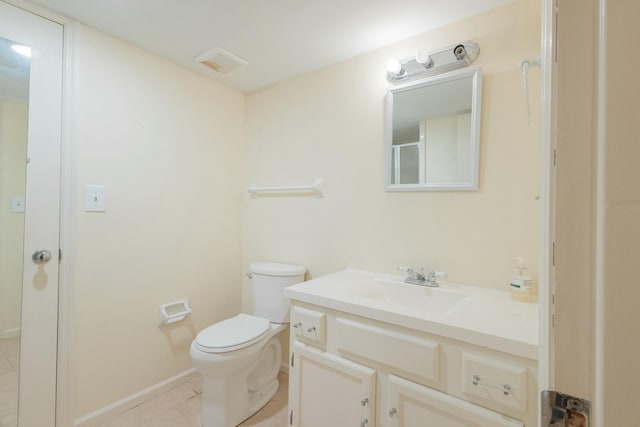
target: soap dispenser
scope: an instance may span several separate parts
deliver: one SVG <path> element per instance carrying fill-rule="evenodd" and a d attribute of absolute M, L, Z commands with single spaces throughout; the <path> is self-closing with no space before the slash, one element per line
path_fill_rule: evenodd
<path fill-rule="evenodd" d="M 531 275 L 527 273 L 527 269 L 525 265 L 525 259 L 522 257 L 517 257 L 513 259 L 516 263 L 514 275 L 512 276 L 510 281 L 511 297 L 516 300 L 529 302 L 536 300 L 533 290 L 533 280 Z"/>

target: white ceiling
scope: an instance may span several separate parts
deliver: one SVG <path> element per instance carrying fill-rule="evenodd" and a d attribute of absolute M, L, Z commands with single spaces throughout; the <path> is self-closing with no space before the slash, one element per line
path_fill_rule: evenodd
<path fill-rule="evenodd" d="M 482 12 L 513 0 L 221 0 L 31 0 L 31 2 L 105 32 L 159 55 L 242 92 L 250 92 L 357 56 L 404 39 Z M 227 74 L 221 74 L 193 61 L 194 57 L 217 45 L 248 61 L 248 65 Z"/>

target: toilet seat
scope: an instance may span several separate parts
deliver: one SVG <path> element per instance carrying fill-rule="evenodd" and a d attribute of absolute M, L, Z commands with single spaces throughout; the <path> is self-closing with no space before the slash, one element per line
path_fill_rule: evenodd
<path fill-rule="evenodd" d="M 236 316 L 222 321 L 210 326 L 199 333 L 194 342 L 195 347 L 199 350 L 208 353 L 224 353 L 239 350 L 249 346 L 263 338 L 270 330 L 270 321 L 266 319 L 245 314 L 240 314 Z"/>

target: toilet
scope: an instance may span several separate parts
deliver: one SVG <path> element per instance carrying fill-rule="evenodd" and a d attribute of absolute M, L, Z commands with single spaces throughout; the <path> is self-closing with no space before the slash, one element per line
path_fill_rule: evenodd
<path fill-rule="evenodd" d="M 194 367 L 203 375 L 202 414 L 201 421 L 203 427 L 231 427 L 236 426 L 259 410 L 274 396 L 278 389 L 278 374 L 281 363 L 282 350 L 278 334 L 285 329 L 289 321 L 289 302 L 284 296 L 284 288 L 303 281 L 306 267 L 301 266 L 264 262 L 257 262 L 250 265 L 250 273 L 254 305 L 253 315 L 241 314 L 214 324 L 201 331 L 192 343 L 190 352 Z"/>

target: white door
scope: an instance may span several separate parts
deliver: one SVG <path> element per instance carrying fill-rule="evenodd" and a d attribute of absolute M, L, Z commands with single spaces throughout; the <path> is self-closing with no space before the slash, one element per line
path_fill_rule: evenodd
<path fill-rule="evenodd" d="M 523 423 L 487 409 L 393 375 L 389 375 L 389 400 L 388 405 L 389 427 L 524 427 Z"/>
<path fill-rule="evenodd" d="M 23 196 L 24 234 L 22 268 L 22 310 L 19 331 L 20 336 L 18 425 L 22 427 L 38 426 L 42 427 L 55 426 L 57 343 L 59 239 L 60 162 L 63 29 L 61 25 L 0 1 L 0 37 L 10 43 L 30 48 L 30 58 L 25 57 L 28 63 L 28 118 L 26 158 L 21 158 L 26 164 L 26 190 Z M 34 263 L 31 256 L 38 251 L 45 260 L 50 253 L 51 259 L 47 262 Z M 0 72 L 11 72 L 11 67 L 4 66 Z"/>
<path fill-rule="evenodd" d="M 290 408 L 292 425 L 298 427 L 351 427 L 358 426 L 375 427 L 375 394 L 376 372 L 372 369 L 295 341 L 293 365 L 291 376 Z"/>

